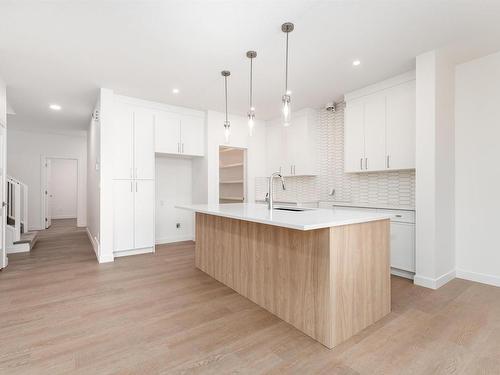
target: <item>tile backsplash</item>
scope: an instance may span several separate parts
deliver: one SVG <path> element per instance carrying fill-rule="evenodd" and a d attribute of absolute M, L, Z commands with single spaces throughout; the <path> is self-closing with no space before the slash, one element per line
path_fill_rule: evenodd
<path fill-rule="evenodd" d="M 296 202 L 327 201 L 380 206 L 409 207 L 415 207 L 415 170 L 365 173 L 344 173 L 344 103 L 337 104 L 337 109 L 334 113 L 323 110 L 318 111 L 318 142 L 317 155 L 319 175 L 315 177 L 286 177 L 287 190 L 282 191 L 278 181 L 275 181 L 276 200 Z M 267 189 L 267 177 L 256 178 L 256 199 L 264 199 Z M 335 194 L 331 197 L 330 192 L 335 188 Z"/>

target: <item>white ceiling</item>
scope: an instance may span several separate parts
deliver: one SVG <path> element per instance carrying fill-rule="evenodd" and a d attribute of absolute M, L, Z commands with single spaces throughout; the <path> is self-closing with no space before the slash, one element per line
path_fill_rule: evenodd
<path fill-rule="evenodd" d="M 244 53 L 251 48 L 259 52 L 254 67 L 254 100 L 258 118 L 269 119 L 279 115 L 279 105 L 283 89 L 284 35 L 279 28 L 284 21 L 295 22 L 295 30 L 290 36 L 290 87 L 292 91 L 292 108 L 317 107 L 350 91 L 414 68 L 414 57 L 420 53 L 464 39 L 480 41 L 488 38 L 500 42 L 500 1 L 456 0 L 361 0 L 315 1 L 311 0 L 263 1 L 213 1 L 208 0 L 148 1 L 60 1 L 48 2 L 16 0 L 0 2 L 0 76 L 8 83 L 8 100 L 17 114 L 9 118 L 9 125 L 18 128 L 41 129 L 86 129 L 100 87 L 110 88 L 121 94 L 178 105 L 202 109 L 223 110 L 223 80 L 219 72 L 224 69 L 230 70 L 229 93 L 230 112 L 243 114 L 247 112 L 248 94 L 248 60 Z M 48 110 L 49 103 L 59 103 L 63 111 L 55 112 Z M 355 68 L 350 64 L 355 57 L 361 59 L 362 65 Z M 181 89 L 178 95 L 171 94 L 174 87 Z"/>

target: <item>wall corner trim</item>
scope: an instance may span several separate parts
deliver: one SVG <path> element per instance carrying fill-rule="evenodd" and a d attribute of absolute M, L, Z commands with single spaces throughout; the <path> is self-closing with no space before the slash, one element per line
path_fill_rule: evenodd
<path fill-rule="evenodd" d="M 415 275 L 414 280 L 414 284 L 420 286 L 432 289 L 438 289 L 456 277 L 456 270 L 452 270 L 436 278 L 431 278 L 424 276 L 419 275 Z"/>

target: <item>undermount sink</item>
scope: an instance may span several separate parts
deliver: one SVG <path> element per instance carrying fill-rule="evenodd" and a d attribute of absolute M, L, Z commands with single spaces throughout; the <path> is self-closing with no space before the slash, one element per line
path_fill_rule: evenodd
<path fill-rule="evenodd" d="M 311 210 L 311 208 L 292 207 L 276 207 L 273 209 L 278 210 L 289 211 L 298 212 Z"/>

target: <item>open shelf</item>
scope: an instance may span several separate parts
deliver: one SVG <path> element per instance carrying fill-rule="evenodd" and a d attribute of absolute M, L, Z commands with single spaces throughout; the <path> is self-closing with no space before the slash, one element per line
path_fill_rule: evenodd
<path fill-rule="evenodd" d="M 221 169 L 237 167 L 243 166 L 243 163 L 232 163 L 234 164 L 220 165 L 219 168 Z"/>
<path fill-rule="evenodd" d="M 218 199 L 223 200 L 238 201 L 242 201 L 245 199 L 242 197 L 224 197 L 222 196 Z"/>
<path fill-rule="evenodd" d="M 242 180 L 229 180 L 227 181 L 221 181 L 218 183 L 223 184 L 239 184 L 245 182 Z"/>

